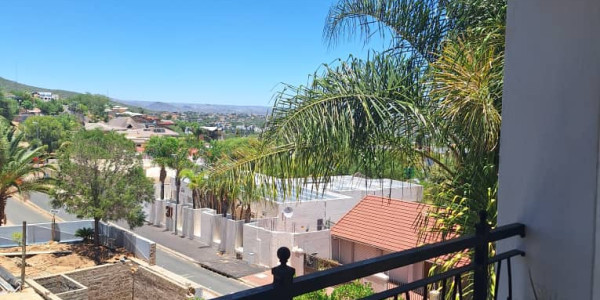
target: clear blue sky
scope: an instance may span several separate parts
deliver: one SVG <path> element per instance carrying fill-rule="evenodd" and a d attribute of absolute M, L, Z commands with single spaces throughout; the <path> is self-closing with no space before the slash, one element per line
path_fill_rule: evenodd
<path fill-rule="evenodd" d="M 165 1 L 99 0 L 1 0 L 0 7 L 2 22 L 0 29 L 0 76 L 23 83 L 37 86 L 103 94 L 119 99 L 156 101 L 251 105 L 272 105 L 271 98 L 280 82 L 303 84 L 307 82 L 307 75 L 315 71 L 321 63 L 329 63 L 338 58 L 347 58 L 349 54 L 365 58 L 368 49 L 357 39 L 329 48 L 323 40 L 322 34 L 325 18 L 334 0 L 212 0 Z M 383 41 L 377 41 L 368 46 L 379 50 L 383 49 Z"/>

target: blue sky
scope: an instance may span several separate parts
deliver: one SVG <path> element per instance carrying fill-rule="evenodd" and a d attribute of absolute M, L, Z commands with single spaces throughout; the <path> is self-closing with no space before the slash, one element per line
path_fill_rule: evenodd
<path fill-rule="evenodd" d="M 307 82 L 307 75 L 315 71 L 321 63 L 330 63 L 337 58 L 347 58 L 349 54 L 365 58 L 368 50 L 358 39 L 342 43 L 331 49 L 322 39 L 324 21 L 333 0 L 214 0 L 162 1 L 84 0 L 63 1 L 1 0 L 0 7 L 2 18 L 0 56 L 0 76 L 23 83 L 37 86 L 103 94 L 117 99 L 247 105 L 272 105 L 271 98 L 280 82 L 303 84 Z M 383 41 L 379 40 L 368 46 L 378 50 L 384 49 Z"/>

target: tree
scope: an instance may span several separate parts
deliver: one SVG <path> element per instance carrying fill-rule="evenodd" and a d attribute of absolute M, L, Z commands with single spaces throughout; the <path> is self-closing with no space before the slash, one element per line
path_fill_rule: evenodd
<path fill-rule="evenodd" d="M 23 107 L 25 109 L 30 110 L 34 108 L 34 105 L 32 101 L 28 100 L 25 100 L 21 102 L 21 107 Z"/>
<path fill-rule="evenodd" d="M 26 109 L 33 109 L 33 104 L 35 100 L 32 95 L 28 92 L 24 91 L 11 91 L 11 92 L 14 96 L 13 98 L 18 102 L 19 106 L 20 106 Z"/>
<path fill-rule="evenodd" d="M 176 151 L 172 153 L 170 158 L 166 159 L 166 166 L 167 166 L 175 170 L 175 178 L 176 192 L 175 196 L 176 204 L 179 205 L 180 201 L 180 197 L 181 181 L 183 177 L 183 171 L 192 168 L 195 164 L 189 159 L 190 154 L 186 142 L 182 139 L 175 139 L 176 143 Z M 176 211 L 175 216 L 175 235 L 178 231 L 177 224 L 177 218 L 178 216 Z"/>
<path fill-rule="evenodd" d="M 53 180 L 44 174 L 52 174 L 53 166 L 39 163 L 45 159 L 45 147 L 27 148 L 21 145 L 24 135 L 13 127 L 4 122 L 0 122 L 0 226 L 6 223 L 6 219 L 5 208 L 7 203 L 7 199 L 16 194 L 26 193 L 30 191 L 48 192 L 52 188 Z"/>
<path fill-rule="evenodd" d="M 215 169 L 212 174 L 229 177 L 246 190 L 253 187 L 247 176 L 274 173 L 288 180 L 265 183 L 279 186 L 271 191 L 286 191 L 285 185 L 296 184 L 289 178 L 300 177 L 323 181 L 338 173 L 340 166 L 353 165 L 368 177 L 380 177 L 388 162 L 397 162 L 392 170 L 401 174 L 407 167 L 420 170 L 428 187 L 425 200 L 441 208 L 420 220 L 417 226 L 431 224 L 432 233 L 446 237 L 450 232 L 472 233 L 479 220 L 478 211 L 487 210 L 490 225 L 496 225 L 496 192 L 497 188 L 504 51 L 504 22 L 506 14 L 506 0 L 339 0 L 330 10 L 324 32 L 325 39 L 335 45 L 344 36 L 359 32 L 366 43 L 374 34 L 390 39 L 390 48 L 362 60 L 353 57 L 321 68 L 306 86 L 285 85 L 278 94 L 263 139 L 264 146 L 258 155 Z"/>
<path fill-rule="evenodd" d="M 164 194 L 165 180 L 167 175 L 166 168 L 169 161 L 178 151 L 179 143 L 177 139 L 173 137 L 166 137 L 152 136 L 148 142 L 145 147 L 145 153 L 152 157 L 153 161 L 161 168 L 160 172 L 159 179 L 161 183 L 161 190 L 160 194 L 161 200 L 164 200 Z"/>
<path fill-rule="evenodd" d="M 94 218 L 94 243 L 96 250 L 96 262 L 99 263 L 99 224 L 100 220 L 108 221 L 125 219 L 131 227 L 142 226 L 145 217 L 142 208 L 142 203 L 153 202 L 153 183 L 145 176 L 140 159 L 136 154 L 134 144 L 119 133 L 111 132 L 105 133 L 99 130 L 77 132 L 72 141 L 59 149 L 58 154 L 58 184 L 52 192 L 53 199 L 51 204 L 55 207 L 65 207 L 67 211 L 81 217 Z"/>
<path fill-rule="evenodd" d="M 25 134 L 25 138 L 31 143 L 36 146 L 45 145 L 48 153 L 52 153 L 59 148 L 60 144 L 69 138 L 71 132 L 78 129 L 79 125 L 70 114 L 58 117 L 48 116 L 35 116 L 27 118 L 23 124 L 23 130 Z"/>
<path fill-rule="evenodd" d="M 234 219 L 249 221 L 251 220 L 251 203 L 261 200 L 261 195 L 257 189 L 250 188 L 246 189 L 241 185 L 239 181 L 231 180 L 236 177 L 231 177 L 227 175 L 223 176 L 219 176 L 218 172 L 213 173 L 214 170 L 225 167 L 242 159 L 255 157 L 261 143 L 256 138 L 232 138 L 221 141 L 212 141 L 208 149 L 203 149 L 201 154 L 206 164 L 201 172 L 196 172 L 193 170 L 184 170 L 181 176 L 189 179 L 188 187 L 193 190 L 194 208 L 202 208 L 206 207 L 214 209 L 219 213 L 225 215 L 230 211 Z M 255 179 L 251 176 L 245 178 L 251 182 Z M 245 183 L 251 185 L 249 181 Z"/>
<path fill-rule="evenodd" d="M 34 104 L 40 109 L 43 114 L 50 115 L 57 115 L 62 112 L 63 112 L 63 108 L 62 104 L 58 101 L 54 100 L 50 101 L 45 101 L 37 100 Z"/>
<path fill-rule="evenodd" d="M 108 97 L 100 95 L 94 95 L 88 93 L 84 94 L 79 94 L 70 98 L 66 99 L 70 110 L 76 112 L 84 114 L 90 114 L 93 120 L 100 120 L 104 119 L 108 114 L 104 111 L 110 103 L 110 99 Z"/>
<path fill-rule="evenodd" d="M 12 121 L 14 117 L 18 112 L 18 104 L 16 100 L 5 98 L 2 92 L 0 90 L 0 115 L 9 121 Z"/>

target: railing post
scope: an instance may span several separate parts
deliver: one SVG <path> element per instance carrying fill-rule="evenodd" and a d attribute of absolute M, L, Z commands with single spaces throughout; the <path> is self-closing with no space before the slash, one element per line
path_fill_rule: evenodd
<path fill-rule="evenodd" d="M 276 291 L 277 299 L 288 300 L 292 300 L 291 288 L 295 271 L 294 267 L 287 266 L 287 262 L 291 255 L 290 250 L 286 247 L 280 247 L 277 251 L 277 256 L 280 261 L 280 265 L 276 267 L 272 268 L 273 280 L 273 285 Z"/>
<path fill-rule="evenodd" d="M 489 246 L 487 241 L 487 237 L 490 231 L 490 227 L 487 223 L 487 214 L 484 210 L 479 213 L 480 220 L 476 227 L 476 237 L 478 238 L 478 242 L 474 252 L 474 262 L 475 266 L 474 275 L 474 300 L 486 300 L 488 292 L 488 254 Z"/>

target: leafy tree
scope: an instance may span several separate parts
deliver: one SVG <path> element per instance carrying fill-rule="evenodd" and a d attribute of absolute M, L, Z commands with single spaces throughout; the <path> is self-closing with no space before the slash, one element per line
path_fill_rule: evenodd
<path fill-rule="evenodd" d="M 46 116 L 35 116 L 27 118 L 23 125 L 23 130 L 25 134 L 25 138 L 35 146 L 45 145 L 48 153 L 52 153 L 59 148 L 60 144 L 69 138 L 72 131 L 78 129 L 79 125 L 75 121 L 72 116 L 65 115 L 60 117 Z"/>
<path fill-rule="evenodd" d="M 18 112 L 18 104 L 16 100 L 5 98 L 2 92 L 0 92 L 0 115 L 9 121 L 12 121 L 14 117 Z"/>
<path fill-rule="evenodd" d="M 62 104 L 58 101 L 45 101 L 37 100 L 34 104 L 40 109 L 43 114 L 50 115 L 57 115 L 62 112 L 63 112 L 63 108 Z"/>
<path fill-rule="evenodd" d="M 177 139 L 173 137 L 166 137 L 152 136 L 146 145 L 145 149 L 145 153 L 152 157 L 154 162 L 161 168 L 160 172 L 159 179 L 161 183 L 161 190 L 160 194 L 161 200 L 164 200 L 164 190 L 166 175 L 167 177 L 166 167 L 173 155 L 177 154 L 179 143 Z"/>
<path fill-rule="evenodd" d="M 31 191 L 47 192 L 52 188 L 53 180 L 42 174 L 50 174 L 53 169 L 51 165 L 40 164 L 45 158 L 45 151 L 44 147 L 39 147 L 31 149 L 21 146 L 24 135 L 13 127 L 4 122 L 0 122 L 0 226 L 6 223 L 5 207 L 7 203 L 7 199 L 16 194 L 25 193 Z"/>
<path fill-rule="evenodd" d="M 20 106 L 26 109 L 31 109 L 34 107 L 33 104 L 35 100 L 32 95 L 28 92 L 22 91 L 11 91 L 11 92 L 14 96 L 13 98 L 17 101 Z"/>
<path fill-rule="evenodd" d="M 52 192 L 53 199 L 51 204 L 55 207 L 65 207 L 67 211 L 81 217 L 94 218 L 94 243 L 97 250 L 95 261 L 99 262 L 98 248 L 99 244 L 99 220 L 118 220 L 125 219 L 131 227 L 142 226 L 145 217 L 141 207 L 143 203 L 153 201 L 153 183 L 145 176 L 140 159 L 136 154 L 134 144 L 119 133 L 111 132 L 105 133 L 99 130 L 91 131 L 80 131 L 74 136 L 72 141 L 60 148 L 58 155 L 59 161 L 58 184 Z"/>
<path fill-rule="evenodd" d="M 110 99 L 108 97 L 100 95 L 94 95 L 87 93 L 85 94 L 79 94 L 66 100 L 68 104 L 70 110 L 76 112 L 84 114 L 88 114 L 89 113 L 94 120 L 100 120 L 104 119 L 108 114 L 104 111 L 110 103 Z"/>
<path fill-rule="evenodd" d="M 21 107 L 23 107 L 25 109 L 30 110 L 34 108 L 34 105 L 32 101 L 28 100 L 23 100 L 21 103 Z"/>

